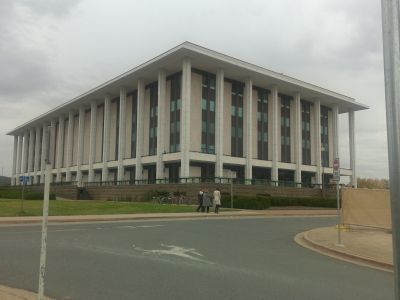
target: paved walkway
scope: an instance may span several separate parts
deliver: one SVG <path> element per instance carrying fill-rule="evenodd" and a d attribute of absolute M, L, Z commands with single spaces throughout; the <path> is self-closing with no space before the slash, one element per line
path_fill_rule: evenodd
<path fill-rule="evenodd" d="M 27 291 L 4 286 L 0 285 L 0 299 L 3 300 L 37 300 L 37 295 L 38 294 Z M 50 300 L 50 298 L 46 297 L 45 298 L 46 300 Z"/>
<path fill-rule="evenodd" d="M 390 232 L 377 229 L 368 229 L 357 227 L 343 227 L 341 230 L 341 245 L 338 245 L 338 232 L 337 227 L 322 227 L 298 234 L 294 239 L 303 246 L 324 254 L 340 259 L 358 264 L 367 266 L 387 271 L 393 271 L 393 261 L 392 236 Z"/>

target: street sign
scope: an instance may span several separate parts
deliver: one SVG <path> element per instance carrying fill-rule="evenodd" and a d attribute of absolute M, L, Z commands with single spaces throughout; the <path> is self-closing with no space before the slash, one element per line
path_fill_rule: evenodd
<path fill-rule="evenodd" d="M 340 162 L 339 158 L 336 158 L 333 163 L 333 181 L 338 182 L 340 181 Z"/>
<path fill-rule="evenodd" d="M 19 176 L 19 181 L 24 184 L 28 183 L 29 181 L 29 176 Z"/>
<path fill-rule="evenodd" d="M 340 167 L 340 162 L 339 158 L 336 158 L 333 163 L 333 168 L 334 170 L 338 170 Z"/>

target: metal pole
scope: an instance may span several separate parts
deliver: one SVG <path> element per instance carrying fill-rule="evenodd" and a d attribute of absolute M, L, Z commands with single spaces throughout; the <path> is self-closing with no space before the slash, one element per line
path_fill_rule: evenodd
<path fill-rule="evenodd" d="M 23 184 L 21 196 L 21 202 L 20 211 L 22 214 L 23 210 L 23 207 L 24 193 L 26 182 L 25 184 L 25 180 L 24 178 Z"/>
<path fill-rule="evenodd" d="M 384 62 L 385 84 L 386 111 L 387 127 L 390 189 L 391 201 L 392 225 L 394 276 L 395 299 L 400 300 L 400 268 L 399 264 L 400 254 L 400 167 L 400 68 L 400 43 L 399 39 L 400 29 L 400 5 L 399 0 L 381 0 L 382 12 L 383 46 Z"/>
<path fill-rule="evenodd" d="M 46 259 L 47 237 L 48 211 L 49 203 L 50 180 L 51 172 L 51 164 L 46 164 L 45 180 L 44 189 L 43 215 L 42 224 L 42 231 L 41 246 L 40 261 L 39 284 L 38 300 L 44 300 L 44 285 L 45 281 Z"/>
<path fill-rule="evenodd" d="M 233 178 L 231 178 L 230 185 L 230 189 L 231 205 L 231 209 L 233 209 Z"/>
<path fill-rule="evenodd" d="M 340 198 L 339 185 L 339 181 L 337 181 L 336 184 L 336 189 L 337 207 L 337 215 L 338 219 L 337 232 L 337 244 L 338 246 L 342 246 L 341 237 L 341 220 L 340 203 Z"/>
<path fill-rule="evenodd" d="M 46 170 L 45 171 L 44 197 L 43 206 L 42 230 L 41 243 L 40 263 L 39 276 L 38 300 L 44 300 L 44 287 L 45 281 L 46 261 L 47 239 L 48 212 L 49 208 L 50 178 L 51 177 L 52 161 L 53 157 L 52 154 L 54 147 L 53 143 L 50 138 L 50 127 L 48 127 L 46 131 L 46 149 L 44 149 L 45 153 Z"/>

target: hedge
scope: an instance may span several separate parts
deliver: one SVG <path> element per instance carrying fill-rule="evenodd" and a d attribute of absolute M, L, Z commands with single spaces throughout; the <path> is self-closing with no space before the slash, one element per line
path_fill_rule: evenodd
<path fill-rule="evenodd" d="M 257 210 L 268 209 L 271 205 L 270 199 L 266 197 L 256 196 L 258 197 L 246 196 L 234 196 L 233 201 L 233 206 L 234 208 L 245 209 L 255 209 Z M 230 196 L 222 196 L 221 203 L 223 207 L 231 207 L 231 201 Z"/>
<path fill-rule="evenodd" d="M 258 210 L 267 209 L 272 206 L 277 207 L 294 206 L 313 207 L 336 208 L 336 199 L 332 198 L 311 198 L 289 197 L 282 197 L 264 196 L 260 195 L 258 196 L 234 196 L 233 203 L 233 208 L 246 209 L 253 209 Z M 222 206 L 227 208 L 231 208 L 231 200 L 229 195 L 222 195 Z"/>
<path fill-rule="evenodd" d="M 336 208 L 337 206 L 337 200 L 334 198 L 313 198 L 287 197 L 270 197 L 271 202 L 271 206 L 275 206 L 279 207 L 286 206 L 296 206 L 313 207 Z"/>
<path fill-rule="evenodd" d="M 5 189 L 0 189 L 0 199 L 20 199 L 21 197 L 21 189 L 13 188 L 3 188 Z M 42 200 L 44 197 L 42 192 L 25 191 L 24 194 L 24 199 L 27 200 Z M 50 193 L 50 200 L 55 200 L 55 195 L 54 193 Z"/>

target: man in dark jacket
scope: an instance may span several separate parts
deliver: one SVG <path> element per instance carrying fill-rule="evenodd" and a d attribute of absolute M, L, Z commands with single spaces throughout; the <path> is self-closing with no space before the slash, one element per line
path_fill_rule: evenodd
<path fill-rule="evenodd" d="M 198 194 L 198 206 L 196 210 L 198 213 L 200 210 L 201 208 L 203 213 L 204 211 L 204 209 L 202 205 L 203 203 L 203 192 L 201 189 Z"/>

